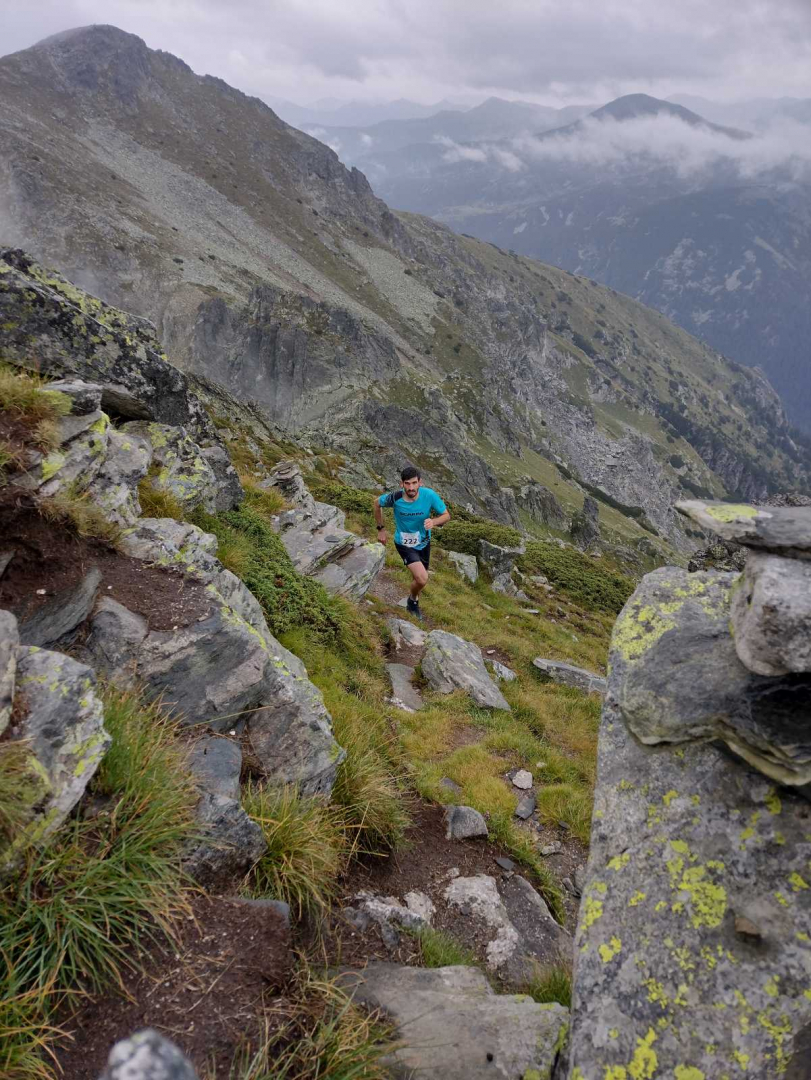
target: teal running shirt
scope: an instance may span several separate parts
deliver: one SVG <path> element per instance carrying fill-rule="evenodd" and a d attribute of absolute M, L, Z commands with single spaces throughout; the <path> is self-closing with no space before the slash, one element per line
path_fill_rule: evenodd
<path fill-rule="evenodd" d="M 425 530 L 423 523 L 425 519 L 440 515 L 446 511 L 446 505 L 438 494 L 428 487 L 420 487 L 417 497 L 414 501 L 407 500 L 402 491 L 380 495 L 378 502 L 382 508 L 393 507 L 396 528 L 394 538 L 396 544 L 418 550 L 424 548 L 430 541 L 430 532 Z"/>

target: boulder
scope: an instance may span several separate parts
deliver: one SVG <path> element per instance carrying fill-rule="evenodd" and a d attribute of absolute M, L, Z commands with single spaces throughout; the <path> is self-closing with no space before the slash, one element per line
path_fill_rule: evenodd
<path fill-rule="evenodd" d="M 457 840 L 478 837 L 488 837 L 487 823 L 479 811 L 467 806 L 449 804 L 445 810 L 446 832 L 446 839 L 453 839 Z"/>
<path fill-rule="evenodd" d="M 377 577 L 385 562 L 385 547 L 380 543 L 375 541 L 369 542 L 356 538 L 350 549 L 342 554 L 338 561 L 330 562 L 313 575 L 330 594 L 343 596 L 356 601 L 363 598 Z"/>
<path fill-rule="evenodd" d="M 265 480 L 261 482 L 260 486 L 266 489 L 272 487 L 276 488 L 290 506 L 297 507 L 312 515 L 316 514 L 316 504 L 315 500 L 307 488 L 299 465 L 294 460 L 287 460 L 278 463 L 269 473 Z"/>
<path fill-rule="evenodd" d="M 187 757 L 187 765 L 199 788 L 205 792 L 238 801 L 240 797 L 240 779 L 242 763 L 242 750 L 239 742 L 225 738 L 203 737 L 191 745 Z"/>
<path fill-rule="evenodd" d="M 518 789 L 526 791 L 532 788 L 533 782 L 532 774 L 527 770 L 523 769 L 519 769 L 511 776 L 512 784 Z"/>
<path fill-rule="evenodd" d="M 735 646 L 738 657 L 748 669 L 758 674 L 772 676 L 811 671 L 811 561 L 783 557 L 753 550 L 748 555 L 742 581 L 732 594 L 731 615 Z"/>
<path fill-rule="evenodd" d="M 536 1080 L 550 1076 L 566 1036 L 568 1011 L 560 1005 L 538 1005 L 526 995 L 495 995 L 482 971 L 469 967 L 419 968 L 372 961 L 362 971 L 344 970 L 341 983 L 355 1001 L 371 1009 L 380 1009 L 398 1025 L 397 1041 L 386 1061 L 395 1077 L 405 1080 L 416 1075 L 427 1080 L 487 1080 L 493 1078 Z"/>
<path fill-rule="evenodd" d="M 587 550 L 600 542 L 599 512 L 599 505 L 596 499 L 590 495 L 585 495 L 582 509 L 573 516 L 570 528 L 570 534 L 575 545 L 583 550 Z"/>
<path fill-rule="evenodd" d="M 646 575 L 619 615 L 612 637 L 609 662 L 618 705 L 631 731 L 645 744 L 718 738 L 767 775 L 783 783 L 800 786 L 811 781 L 811 728 L 808 723 L 807 701 L 811 700 L 811 674 L 767 678 L 753 673 L 741 663 L 729 630 L 731 597 L 739 581 L 738 575 L 709 572 L 691 574 L 679 568 L 665 567 Z"/>
<path fill-rule="evenodd" d="M 260 825 L 250 818 L 235 799 L 206 791 L 202 795 L 196 811 L 198 834 L 189 845 L 183 857 L 184 868 L 191 878 L 206 889 L 220 890 L 241 879 L 262 856 L 268 848 Z"/>
<path fill-rule="evenodd" d="M 726 1077 L 807 1078 L 811 1047 L 811 806 L 703 740 L 675 746 L 643 746 L 627 729 L 616 699 L 623 675 L 613 669 L 600 729 L 596 794 L 589 860 L 575 941 L 570 1079 L 624 1076 L 720 1079 Z M 693 680 L 692 695 L 704 696 L 701 677 Z"/>
<path fill-rule="evenodd" d="M 413 684 L 412 680 L 414 672 L 412 667 L 402 664 L 394 664 L 388 663 L 386 667 L 392 686 L 392 693 L 391 702 L 397 707 L 413 713 L 423 705 L 422 697 L 419 691 Z"/>
<path fill-rule="evenodd" d="M 104 514 L 107 519 L 124 527 L 132 526 L 140 514 L 140 504 L 138 494 L 138 483 L 147 475 L 152 455 L 150 444 L 146 440 L 134 435 L 121 433 L 109 428 L 107 443 L 100 469 L 87 488 L 87 496 Z"/>
<path fill-rule="evenodd" d="M 448 560 L 453 564 L 460 575 L 473 585 L 478 579 L 478 565 L 475 556 L 468 554 L 450 551 L 448 554 Z"/>
<path fill-rule="evenodd" d="M 606 690 L 606 682 L 605 678 L 587 670 L 559 661 L 539 657 L 533 660 L 533 665 L 541 674 L 541 678 L 545 681 L 550 681 L 587 692 L 595 692 L 603 695 Z"/>
<path fill-rule="evenodd" d="M 102 388 L 99 384 L 78 379 L 54 380 L 47 385 L 49 391 L 62 393 L 71 398 L 72 403 L 71 414 L 75 416 L 91 414 L 97 414 L 102 408 Z"/>
<path fill-rule="evenodd" d="M 528 983 L 539 966 L 555 966 L 567 961 L 572 944 L 570 935 L 556 923 L 542 898 L 524 878 L 514 874 L 498 883 L 492 876 L 479 874 L 469 877 L 457 877 L 444 889 L 444 897 L 450 908 L 457 910 L 462 918 L 472 921 L 476 939 L 487 941 L 485 952 L 487 966 L 508 984 L 517 988 Z"/>
<path fill-rule="evenodd" d="M 17 651 L 19 644 L 19 636 L 16 618 L 8 611 L 0 609 L 0 736 L 4 732 L 10 720 L 14 698 L 17 661 Z"/>
<path fill-rule="evenodd" d="M 397 652 L 404 647 L 424 647 L 427 637 L 426 632 L 421 630 L 409 621 L 390 616 L 385 620 L 392 637 L 393 646 Z"/>
<path fill-rule="evenodd" d="M 425 654 L 422 661 L 422 672 L 432 688 L 446 695 L 460 689 L 470 694 L 475 703 L 483 707 L 510 710 L 510 706 L 487 672 L 479 647 L 455 635 L 435 629 L 428 634 Z"/>
<path fill-rule="evenodd" d="M 741 544 L 749 548 L 757 548 L 787 557 L 811 559 L 811 505 L 755 507 L 744 504 L 710 503 L 697 500 L 686 500 L 676 503 L 676 509 L 696 522 L 703 528 L 719 535 L 725 540 Z"/>
<path fill-rule="evenodd" d="M 22 645 L 49 646 L 70 634 L 85 621 L 93 607 L 102 578 L 101 572 L 95 567 L 91 567 L 76 585 L 53 596 L 30 617 L 19 625 L 19 638 Z"/>
<path fill-rule="evenodd" d="M 481 561 L 488 570 L 493 578 L 496 579 L 503 575 L 509 575 L 512 571 L 517 560 L 527 551 L 523 544 L 515 547 L 500 547 L 482 539 L 479 543 Z"/>
<path fill-rule="evenodd" d="M 510 683 L 516 680 L 519 676 L 513 670 L 496 660 L 485 657 L 485 664 L 491 670 L 493 675 L 496 680 Z"/>
<path fill-rule="evenodd" d="M 107 1067 L 99 1080 L 198 1080 L 198 1076 L 191 1063 L 174 1043 L 154 1030 L 146 1029 L 116 1043 L 110 1052 Z"/>
<path fill-rule="evenodd" d="M 47 790 L 47 795 L 37 802 L 29 824 L 15 836 L 14 849 L 21 849 L 31 843 L 44 841 L 57 830 L 82 796 L 111 742 L 111 738 L 103 726 L 103 705 L 95 693 L 96 677 L 90 668 L 63 654 L 27 646 L 18 646 L 16 663 L 16 694 L 22 696 L 23 706 L 21 718 L 15 727 L 10 728 L 12 739 L 26 740 Z"/>

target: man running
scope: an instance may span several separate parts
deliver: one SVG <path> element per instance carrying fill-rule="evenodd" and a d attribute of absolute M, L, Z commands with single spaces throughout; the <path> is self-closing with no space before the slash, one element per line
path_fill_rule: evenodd
<path fill-rule="evenodd" d="M 411 593 L 407 601 L 407 611 L 418 618 L 422 618 L 418 598 L 427 583 L 430 555 L 431 529 L 445 523 L 451 519 L 444 502 L 431 488 L 421 486 L 419 470 L 412 466 L 407 466 L 401 471 L 402 489 L 375 499 L 374 510 L 379 539 L 384 545 L 387 541 L 386 529 L 381 508 L 392 507 L 394 511 L 395 525 L 394 543 L 397 550 L 412 576 Z"/>

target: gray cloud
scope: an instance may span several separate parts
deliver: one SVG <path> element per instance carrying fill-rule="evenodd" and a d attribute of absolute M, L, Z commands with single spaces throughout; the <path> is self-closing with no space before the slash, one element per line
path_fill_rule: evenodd
<path fill-rule="evenodd" d="M 661 96 L 683 91 L 719 97 L 811 95 L 811 0 L 782 0 L 768 5 L 761 0 L 610 0 L 571 0 L 565 5 L 553 0 L 409 0 L 342 0 L 232 0 L 226 5 L 219 0 L 38 0 L 37 5 L 4 4 L 2 40 L 6 51 L 27 47 L 48 33 L 93 22 L 109 22 L 143 36 L 149 45 L 179 54 L 197 71 L 217 74 L 253 94 L 309 100 L 325 95 L 360 98 L 409 96 L 423 100 L 457 94 L 520 96 L 553 102 L 581 99 L 599 101 L 639 89 Z"/>

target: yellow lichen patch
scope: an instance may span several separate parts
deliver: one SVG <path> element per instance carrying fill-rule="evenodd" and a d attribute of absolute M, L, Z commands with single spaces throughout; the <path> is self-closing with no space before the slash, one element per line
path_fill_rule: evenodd
<path fill-rule="evenodd" d="M 589 929 L 603 914 L 603 902 L 587 896 L 584 902 L 582 923 L 583 929 Z"/>
<path fill-rule="evenodd" d="M 619 1030 L 616 1028 L 611 1028 L 608 1033 L 610 1038 L 614 1039 L 618 1038 L 619 1034 Z"/>
<path fill-rule="evenodd" d="M 652 978 L 648 978 L 641 983 L 648 991 L 648 1000 L 653 1003 L 658 1004 L 664 1011 L 669 1004 L 669 998 L 664 988 L 663 984 Z"/>
<path fill-rule="evenodd" d="M 664 805 L 668 807 L 673 799 L 678 797 L 678 793 L 672 789 L 666 793 L 662 797 L 662 801 Z"/>
<path fill-rule="evenodd" d="M 637 1046 L 631 1062 L 628 1067 L 628 1072 L 632 1080 L 649 1080 L 653 1077 L 658 1064 L 657 1053 L 652 1049 L 652 1045 L 656 1040 L 656 1033 L 651 1027 L 646 1036 L 637 1040 Z"/>
<path fill-rule="evenodd" d="M 775 788 L 772 788 L 769 792 L 764 801 L 769 812 L 774 815 L 777 815 L 781 813 L 782 804 Z"/>
<path fill-rule="evenodd" d="M 801 942 L 806 943 L 810 943 L 811 939 L 806 932 L 798 931 L 795 935 L 796 939 Z"/>
<path fill-rule="evenodd" d="M 611 1067 L 607 1067 L 606 1070 L 604 1080 L 627 1080 L 627 1072 L 624 1066 L 618 1065 Z"/>
<path fill-rule="evenodd" d="M 607 963 L 615 957 L 621 951 L 621 939 L 613 935 L 609 942 L 601 944 L 598 951 L 603 963 Z"/>
<path fill-rule="evenodd" d="M 677 887 L 680 891 L 689 893 L 691 906 L 691 923 L 696 928 L 703 926 L 713 928 L 719 926 L 727 909 L 727 896 L 725 888 L 706 879 L 707 868 L 703 866 L 696 866 L 686 869 Z"/>
<path fill-rule="evenodd" d="M 672 615 L 682 607 L 682 601 L 656 606 L 651 604 L 641 605 L 628 604 L 616 622 L 612 636 L 611 648 L 629 661 L 637 660 L 669 630 L 675 628 L 676 622 Z"/>
<path fill-rule="evenodd" d="M 666 900 L 661 900 L 656 903 L 654 910 L 658 912 L 668 909 L 668 904 Z"/>
<path fill-rule="evenodd" d="M 739 1066 L 745 1071 L 748 1067 L 750 1059 L 750 1055 L 744 1052 L 738 1051 L 733 1051 L 732 1056 Z"/>
<path fill-rule="evenodd" d="M 788 879 L 794 892 L 798 892 L 802 890 L 807 890 L 809 886 L 799 873 L 793 872 Z"/>
<path fill-rule="evenodd" d="M 625 852 L 610 859 L 607 864 L 608 868 L 616 872 L 618 872 L 626 867 L 630 861 L 630 857 L 629 853 Z"/>
<path fill-rule="evenodd" d="M 695 1067 L 683 1065 L 676 1065 L 674 1072 L 675 1080 L 705 1080 L 705 1076 L 704 1072 Z"/>
<path fill-rule="evenodd" d="M 784 907 L 790 906 L 787 898 L 780 892 L 778 891 L 774 893 L 775 898 L 780 905 Z"/>
<path fill-rule="evenodd" d="M 764 989 L 767 994 L 772 997 L 777 997 L 779 994 L 779 976 L 773 976 L 764 984 Z"/>
<path fill-rule="evenodd" d="M 640 891 L 636 891 L 631 897 L 628 902 L 628 906 L 634 907 L 646 899 L 646 893 Z"/>
<path fill-rule="evenodd" d="M 756 519 L 759 515 L 759 511 L 755 508 L 746 504 L 709 504 L 704 506 L 705 512 L 716 521 L 723 523 L 734 523 L 741 520 L 746 521 Z"/>

